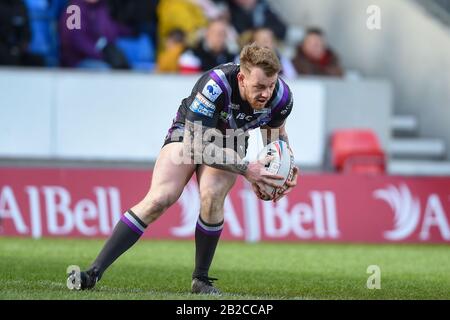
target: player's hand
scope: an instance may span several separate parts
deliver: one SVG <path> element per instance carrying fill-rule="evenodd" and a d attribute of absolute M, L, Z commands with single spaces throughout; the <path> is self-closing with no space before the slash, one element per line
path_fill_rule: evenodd
<path fill-rule="evenodd" d="M 291 180 L 287 180 L 284 187 L 287 189 L 283 191 L 285 192 L 281 192 L 277 193 L 273 200 L 275 202 L 276 202 L 286 195 L 290 192 L 291 192 L 293 188 L 297 185 L 297 181 L 298 177 L 299 169 L 297 166 L 294 166 L 293 169 L 293 176 Z"/>
<path fill-rule="evenodd" d="M 249 163 L 247 170 L 245 174 L 246 179 L 251 183 L 254 190 L 259 189 L 259 191 L 254 193 L 261 194 L 267 200 L 271 200 L 272 198 L 265 190 L 265 185 L 277 188 L 281 187 L 276 183 L 277 180 L 281 180 L 285 179 L 281 176 L 272 174 L 266 169 L 265 165 L 271 161 L 275 157 L 271 156 L 267 156 L 264 160 Z"/>
<path fill-rule="evenodd" d="M 260 188 L 257 184 L 253 183 L 252 185 L 251 183 L 254 192 L 260 200 L 267 201 L 272 200 L 272 197 L 266 193 L 263 189 Z"/>

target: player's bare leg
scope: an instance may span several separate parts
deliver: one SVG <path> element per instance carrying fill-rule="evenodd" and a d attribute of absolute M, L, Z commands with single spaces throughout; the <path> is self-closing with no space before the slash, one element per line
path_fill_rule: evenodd
<path fill-rule="evenodd" d="M 192 289 L 192 293 L 220 294 L 220 291 L 212 285 L 212 280 L 217 280 L 209 277 L 208 273 L 223 226 L 224 220 L 224 201 L 226 196 L 236 181 L 236 174 L 203 165 L 197 170 L 197 176 L 200 193 L 201 206 L 199 218 L 196 226 L 195 237 L 196 250 L 195 263 L 195 268 L 193 274 Z"/>
<path fill-rule="evenodd" d="M 162 215 L 165 211 L 168 208 L 178 200 L 182 193 L 185 186 L 188 182 L 193 174 L 197 166 L 193 164 L 179 164 L 173 161 L 173 158 L 180 157 L 183 149 L 183 143 L 175 142 L 167 145 L 162 149 L 154 168 L 153 173 L 151 186 L 149 191 L 142 201 L 130 209 L 146 224 L 150 224 Z"/>
<path fill-rule="evenodd" d="M 155 165 L 150 189 L 144 199 L 125 213 L 115 227 L 112 234 L 91 266 L 86 272 L 81 272 L 78 289 L 91 289 L 101 277 L 104 271 L 122 254 L 138 241 L 144 232 L 147 226 L 163 214 L 165 210 L 173 204 L 180 196 L 185 186 L 195 171 L 196 165 L 192 164 L 182 164 L 172 161 L 183 152 L 183 143 L 175 142 L 166 145 L 162 149 Z M 73 273 L 69 278 L 75 276 Z"/>

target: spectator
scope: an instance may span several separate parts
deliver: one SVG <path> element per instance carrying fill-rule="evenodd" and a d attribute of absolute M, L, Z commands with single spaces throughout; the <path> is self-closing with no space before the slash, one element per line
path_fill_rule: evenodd
<path fill-rule="evenodd" d="M 292 79 L 297 77 L 297 73 L 291 61 L 286 57 L 279 52 L 278 48 L 277 41 L 273 32 L 273 31 L 267 28 L 260 28 L 253 31 L 252 41 L 261 46 L 270 48 L 275 51 L 282 65 L 282 69 L 281 73 L 285 78 Z"/>
<path fill-rule="evenodd" d="M 294 67 L 299 74 L 308 75 L 335 76 L 343 77 L 343 71 L 340 65 L 338 57 L 331 49 L 327 47 L 322 30 L 316 28 L 312 28 L 307 31 L 303 41 L 299 45 L 295 56 L 293 60 Z"/>
<path fill-rule="evenodd" d="M 231 17 L 231 23 L 235 28 L 239 34 L 241 34 L 246 31 L 264 27 L 272 30 L 276 37 L 281 40 L 284 40 L 287 30 L 285 23 L 273 12 L 265 0 L 229 0 L 229 6 Z"/>
<path fill-rule="evenodd" d="M 163 51 L 158 55 L 156 71 L 159 72 L 170 72 L 174 73 L 179 72 L 179 68 L 178 61 L 186 46 L 185 41 L 185 34 L 182 30 L 178 29 L 173 29 L 169 34 L 166 40 L 165 47 Z"/>
<path fill-rule="evenodd" d="M 229 12 L 228 8 L 227 3 L 221 1 L 205 0 L 191 0 L 194 1 L 203 9 L 204 14 L 208 20 L 213 20 L 221 18 L 224 18 L 229 19 Z"/>
<path fill-rule="evenodd" d="M 29 21 L 26 6 L 22 0 L 2 0 L 0 3 L 0 65 L 31 66 L 44 66 L 44 60 L 41 56 L 32 54 L 28 52 L 28 47 L 31 40 L 31 35 Z"/>
<path fill-rule="evenodd" d="M 131 1 L 115 0 L 107 0 L 110 10 L 111 15 L 113 19 L 131 28 L 136 36 L 137 35 L 143 33 L 148 34 L 152 39 L 156 39 L 156 28 L 157 18 L 156 11 L 158 0 L 135 0 Z"/>
<path fill-rule="evenodd" d="M 66 25 L 67 13 L 61 16 L 59 27 L 61 40 L 61 66 L 72 67 L 97 68 L 104 69 L 108 68 L 123 69 L 129 69 L 129 64 L 123 52 L 116 46 L 115 41 L 122 36 L 128 36 L 132 34 L 130 29 L 113 20 L 109 12 L 107 3 L 103 0 L 73 0 L 69 3 L 80 7 L 82 17 L 81 24 L 81 29 L 69 29 Z"/>
<path fill-rule="evenodd" d="M 230 24 L 231 18 L 227 2 L 210 0 L 190 0 L 196 2 L 203 10 L 204 14 L 209 21 L 220 19 L 224 19 L 228 22 L 227 37 L 227 46 L 230 51 L 236 52 L 240 51 L 238 43 L 239 34 L 237 33 L 235 28 Z M 203 31 L 202 29 L 198 31 Z"/>
<path fill-rule="evenodd" d="M 210 22 L 206 31 L 205 38 L 198 43 L 195 47 L 184 52 L 180 58 L 180 73 L 194 73 L 208 70 L 224 63 L 231 62 L 234 60 L 234 55 L 228 51 L 226 44 L 228 24 L 226 20 L 222 19 L 217 19 Z"/>
<path fill-rule="evenodd" d="M 186 35 L 186 41 L 191 44 L 196 37 L 196 32 L 200 29 L 206 27 L 208 22 L 204 14 L 203 10 L 198 4 L 196 0 L 160 0 L 157 8 L 158 22 L 158 52 L 164 50 L 166 39 L 171 31 L 175 29 L 181 29 Z"/>

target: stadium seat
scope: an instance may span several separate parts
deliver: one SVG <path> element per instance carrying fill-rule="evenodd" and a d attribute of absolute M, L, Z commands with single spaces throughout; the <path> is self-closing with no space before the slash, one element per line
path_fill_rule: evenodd
<path fill-rule="evenodd" d="M 352 173 L 377 174 L 381 174 L 385 173 L 386 169 L 385 152 L 383 151 L 376 135 L 371 129 L 350 129 L 348 130 L 336 130 L 332 135 L 331 143 L 332 163 L 335 170 L 339 172 Z"/>
<path fill-rule="evenodd" d="M 155 65 L 155 52 L 154 47 L 148 35 L 143 33 L 139 36 L 134 38 L 130 37 L 125 37 L 118 39 L 116 43 L 119 48 L 121 48 L 128 59 L 129 63 L 134 70 L 138 70 L 149 71 L 153 70 Z"/>
<path fill-rule="evenodd" d="M 27 9 L 30 21 L 30 25 L 32 37 L 30 45 L 30 51 L 34 53 L 43 55 L 47 54 L 50 50 L 50 43 L 48 22 L 48 11 L 49 7 L 46 0 L 26 0 Z"/>
<path fill-rule="evenodd" d="M 52 0 L 51 2 L 50 0 L 49 12 L 51 16 L 54 20 L 58 21 L 61 15 L 66 8 L 68 4 L 68 0 Z"/>
<path fill-rule="evenodd" d="M 32 53 L 40 55 L 45 57 L 46 65 L 53 66 L 57 65 L 58 57 L 58 47 L 56 30 L 57 18 L 57 11 L 61 11 L 61 6 L 66 2 L 62 0 L 55 1 L 50 5 L 47 0 L 24 0 L 27 7 L 30 21 L 31 34 L 32 34 L 29 50 Z"/>

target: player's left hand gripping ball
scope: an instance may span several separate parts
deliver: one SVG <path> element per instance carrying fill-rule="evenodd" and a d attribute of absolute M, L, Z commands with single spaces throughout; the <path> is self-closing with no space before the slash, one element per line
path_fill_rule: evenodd
<path fill-rule="evenodd" d="M 276 202 L 286 195 L 290 192 L 291 192 L 293 188 L 297 185 L 297 181 L 298 177 L 299 169 L 298 167 L 294 165 L 291 170 L 293 172 L 289 175 L 293 177 L 287 179 L 285 185 L 282 187 L 272 201 Z M 289 147 L 289 149 L 292 155 L 292 151 Z"/>

